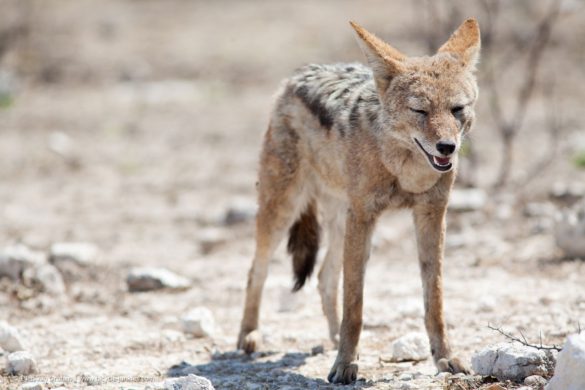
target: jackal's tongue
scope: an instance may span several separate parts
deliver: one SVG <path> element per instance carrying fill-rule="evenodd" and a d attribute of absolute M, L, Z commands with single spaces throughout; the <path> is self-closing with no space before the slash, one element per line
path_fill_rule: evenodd
<path fill-rule="evenodd" d="M 446 165 L 450 163 L 450 158 L 446 157 L 441 157 L 433 156 L 435 161 L 437 164 L 442 166 Z"/>

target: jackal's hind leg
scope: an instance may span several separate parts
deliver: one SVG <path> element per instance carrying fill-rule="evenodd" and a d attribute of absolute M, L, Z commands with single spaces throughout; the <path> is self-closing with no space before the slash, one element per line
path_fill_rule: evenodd
<path fill-rule="evenodd" d="M 345 228 L 345 210 L 343 204 L 338 207 L 329 207 L 324 210 L 325 220 L 328 233 L 328 249 L 323 264 L 319 273 L 319 282 L 318 286 L 321 298 L 323 311 L 328 323 L 329 332 L 329 336 L 335 347 L 337 347 L 339 342 L 339 331 L 340 323 L 338 311 L 338 288 L 343 259 L 343 247 Z M 337 206 L 335 203 L 327 202 L 323 203 L 332 206 Z"/>
<path fill-rule="evenodd" d="M 295 146 L 294 139 L 289 139 L 290 130 L 271 126 L 267 134 L 261 158 L 261 162 L 258 188 L 259 194 L 259 208 L 256 220 L 256 248 L 254 257 L 248 277 L 244 310 L 237 347 L 244 350 L 248 353 L 258 350 L 261 340 L 261 336 L 258 330 L 262 290 L 267 276 L 269 261 L 275 250 L 300 212 L 301 207 L 306 206 L 304 183 L 298 154 Z"/>

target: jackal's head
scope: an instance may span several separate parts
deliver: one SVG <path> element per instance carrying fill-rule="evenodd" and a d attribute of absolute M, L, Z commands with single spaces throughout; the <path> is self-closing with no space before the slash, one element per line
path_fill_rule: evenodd
<path fill-rule="evenodd" d="M 451 170 L 456 159 L 456 154 L 460 148 L 463 135 L 470 130 L 474 119 L 474 105 L 478 95 L 478 90 L 474 72 L 479 57 L 480 45 L 480 36 L 478 24 L 475 19 L 468 19 L 458 28 L 436 54 L 426 57 L 408 57 L 353 22 L 350 23 L 357 33 L 359 42 L 372 68 L 385 120 L 385 127 L 382 142 L 400 142 L 402 146 L 412 150 L 418 158 L 424 158 L 435 171 L 444 172 Z"/>

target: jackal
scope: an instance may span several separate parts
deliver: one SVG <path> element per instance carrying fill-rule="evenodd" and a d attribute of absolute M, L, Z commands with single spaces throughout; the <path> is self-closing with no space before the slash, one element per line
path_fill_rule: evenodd
<path fill-rule="evenodd" d="M 479 27 L 475 19 L 467 19 L 435 54 L 425 57 L 408 57 L 356 24 L 351 22 L 370 67 L 358 64 L 310 65 L 303 67 L 284 83 L 277 97 L 263 145 L 259 174 L 259 207 L 256 223 L 256 252 L 249 272 L 244 312 L 237 346 L 249 353 L 258 349 L 261 340 L 258 321 L 262 290 L 267 274 L 269 260 L 280 241 L 289 232 L 288 250 L 292 254 L 295 279 L 294 291 L 300 289 L 313 271 L 320 240 L 319 222 L 328 229 L 329 245 L 318 278 L 323 310 L 328 322 L 330 338 L 335 342 L 339 339 L 337 358 L 328 377 L 331 383 L 351 383 L 357 376 L 357 347 L 361 330 L 365 266 L 369 256 L 371 236 L 378 216 L 386 209 L 412 208 L 424 294 L 425 323 L 435 364 L 439 371 L 468 372 L 466 366 L 451 354 L 443 314 L 442 289 L 442 268 L 446 209 L 457 166 L 457 155 L 463 137 L 472 127 L 478 90 L 474 73 L 480 50 Z M 337 308 L 337 288 L 343 264 L 343 318 L 340 327 Z"/>

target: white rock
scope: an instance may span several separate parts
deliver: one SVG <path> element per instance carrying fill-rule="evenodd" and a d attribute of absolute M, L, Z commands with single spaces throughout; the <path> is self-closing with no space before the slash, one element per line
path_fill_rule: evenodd
<path fill-rule="evenodd" d="M 562 350 L 558 355 L 554 376 L 546 387 L 546 390 L 580 390 L 585 389 L 585 332 L 569 336 Z"/>
<path fill-rule="evenodd" d="M 192 374 L 189 374 L 188 376 L 176 378 L 168 379 L 164 381 L 164 386 L 165 390 L 214 390 L 214 388 L 210 381 L 206 378 Z"/>
<path fill-rule="evenodd" d="M 547 381 L 544 377 L 537 375 L 533 375 L 526 377 L 523 384 L 527 385 L 534 387 L 539 388 L 545 387 L 543 386 L 546 385 Z"/>
<path fill-rule="evenodd" d="M 452 210 L 459 211 L 473 211 L 478 210 L 483 208 L 486 202 L 487 198 L 485 191 L 475 188 L 466 189 L 462 189 L 456 188 L 451 191 L 449 203 L 448 207 Z"/>
<path fill-rule="evenodd" d="M 519 382 L 532 375 L 546 375 L 548 371 L 549 359 L 544 351 L 533 348 L 520 345 L 503 343 L 488 347 L 477 353 L 472 358 L 472 366 L 474 371 L 478 374 L 486 376 L 493 376 L 497 378 L 501 381 L 508 380 Z"/>
<path fill-rule="evenodd" d="M 5 248 L 0 255 L 0 277 L 6 276 L 14 280 L 19 280 L 25 269 L 37 265 L 43 264 L 46 260 L 44 253 L 33 251 L 27 247 L 21 244 L 16 245 Z"/>
<path fill-rule="evenodd" d="M 7 362 L 6 369 L 9 375 L 27 375 L 32 374 L 37 372 L 37 367 L 36 362 L 32 356 L 28 351 L 19 351 L 11 353 L 7 357 Z"/>
<path fill-rule="evenodd" d="M 42 382 L 27 382 L 29 383 L 25 383 L 20 386 L 20 390 L 42 390 L 46 388 Z"/>
<path fill-rule="evenodd" d="M 4 321 L 0 321 L 0 348 L 8 352 L 12 352 L 16 351 L 23 350 L 23 344 L 22 339 L 17 329 L 13 327 Z"/>
<path fill-rule="evenodd" d="M 555 225 L 555 240 L 557 245 L 567 256 L 574 257 L 585 258 L 585 202 L 581 202 L 572 209 L 563 213 Z"/>
<path fill-rule="evenodd" d="M 405 335 L 394 341 L 391 346 L 392 354 L 392 360 L 397 361 L 417 361 L 426 359 L 430 354 L 430 347 L 428 341 L 427 336 L 418 332 L 414 332 Z"/>
<path fill-rule="evenodd" d="M 211 311 L 204 307 L 196 307 L 180 318 L 183 330 L 183 331 L 196 337 L 211 337 L 215 332 L 215 323 L 213 315 Z"/>
<path fill-rule="evenodd" d="M 80 242 L 62 242 L 53 244 L 50 249 L 50 259 L 54 264 L 64 261 L 69 261 L 81 265 L 88 265 L 93 263 L 96 261 L 98 254 L 98 248 L 94 245 L 90 243 Z"/>
<path fill-rule="evenodd" d="M 477 309 L 480 312 L 492 312 L 495 310 L 497 303 L 494 297 L 487 295 L 481 297 L 478 302 Z"/>
<path fill-rule="evenodd" d="M 191 284 L 190 280 L 177 275 L 170 271 L 164 268 L 154 267 L 138 267 L 130 270 L 130 271 L 127 277 L 127 283 L 129 290 L 133 292 L 148 291 L 165 288 L 174 289 L 187 289 Z"/>
<path fill-rule="evenodd" d="M 45 263 L 28 269 L 24 271 L 23 276 L 24 282 L 30 286 L 38 286 L 43 291 L 53 295 L 62 295 L 65 291 L 65 285 L 61 274 L 57 268 L 51 264 Z"/>

